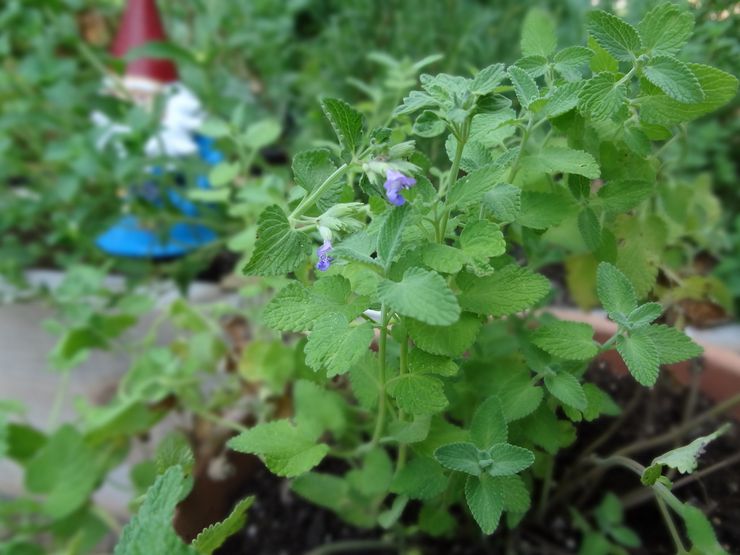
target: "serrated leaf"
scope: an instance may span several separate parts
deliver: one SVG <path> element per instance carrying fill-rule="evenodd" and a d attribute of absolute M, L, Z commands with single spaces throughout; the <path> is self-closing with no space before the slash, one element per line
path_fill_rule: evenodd
<path fill-rule="evenodd" d="M 492 462 L 485 468 L 485 472 L 492 476 L 507 476 L 515 474 L 527 468 L 533 464 L 535 459 L 532 451 L 524 448 L 506 443 L 498 443 L 491 446 L 487 452 Z"/>
<path fill-rule="evenodd" d="M 463 208 L 471 204 L 478 202 L 486 192 L 490 190 L 503 179 L 504 171 L 505 168 L 495 164 L 484 166 L 475 170 L 464 177 L 458 180 L 448 195 L 448 204 L 452 207 Z"/>
<path fill-rule="evenodd" d="M 350 370 L 349 378 L 352 391 L 361 406 L 367 409 L 373 408 L 377 403 L 380 388 L 380 384 L 378 376 L 378 361 L 376 356 L 371 351 L 367 351 L 360 360 Z"/>
<path fill-rule="evenodd" d="M 498 317 L 506 316 L 531 307 L 544 298 L 550 290 L 550 283 L 546 278 L 527 269 L 512 264 L 496 271 L 493 275 L 473 280 L 471 284 L 464 289 L 460 297 L 460 302 L 463 309 L 483 315 L 490 315 Z"/>
<path fill-rule="evenodd" d="M 707 445 L 725 433 L 729 428 L 729 424 L 727 424 L 710 434 L 697 438 L 688 444 L 669 451 L 653 459 L 653 464 L 657 464 L 667 466 L 674 469 L 683 474 L 689 474 L 695 471 L 698 465 L 698 459 L 703 453 Z"/>
<path fill-rule="evenodd" d="M 353 489 L 359 492 L 366 497 L 370 497 L 387 493 L 393 476 L 393 465 L 385 449 L 381 448 L 374 448 L 364 455 L 361 468 L 359 469 L 354 469 L 347 473 L 346 477 Z"/>
<path fill-rule="evenodd" d="M 390 491 L 399 495 L 404 495 L 412 499 L 430 499 L 442 493 L 447 485 L 448 479 L 444 474 L 439 464 L 432 460 L 424 457 L 416 457 L 410 461 L 397 473 L 390 487 Z"/>
<path fill-rule="evenodd" d="M 496 396 L 490 396 L 483 402 L 479 406 L 476 410 L 471 421 L 470 429 L 471 439 L 478 448 L 483 449 L 487 449 L 494 444 L 507 442 L 508 436 L 508 428 L 501 403 L 500 399 Z"/>
<path fill-rule="evenodd" d="M 674 55 L 678 53 L 691 36 L 694 25 L 694 18 L 692 14 L 671 3 L 666 2 L 657 5 L 647 13 L 637 26 L 645 48 L 653 54 L 661 54 Z"/>
<path fill-rule="evenodd" d="M 585 151 L 572 149 L 561 147 L 545 147 L 539 153 L 527 156 L 523 158 L 522 163 L 527 165 L 534 171 L 538 170 L 547 173 L 551 174 L 560 172 L 565 173 L 581 175 L 590 179 L 597 179 L 600 175 L 600 169 L 598 164 L 591 154 Z"/>
<path fill-rule="evenodd" d="M 328 445 L 321 443 L 317 443 L 317 437 L 312 427 L 302 428 L 294 425 L 284 419 L 256 425 L 251 429 L 232 438 L 227 443 L 228 447 L 239 452 L 258 455 L 262 457 L 267 467 L 274 473 L 280 476 L 294 477 L 304 473 L 319 464 L 329 450 Z"/>
<path fill-rule="evenodd" d="M 309 193 L 323 183 L 337 168 L 332 159 L 331 152 L 325 149 L 316 149 L 299 152 L 293 159 L 292 167 L 295 183 Z M 336 184 L 328 189 L 317 201 L 320 210 L 326 210 L 336 201 L 343 185 L 342 181 L 338 180 Z"/>
<path fill-rule="evenodd" d="M 345 102 L 338 99 L 326 98 L 322 100 L 321 105 L 325 115 L 329 121 L 342 147 L 351 153 L 355 152 L 362 142 L 365 123 L 364 116 Z"/>
<path fill-rule="evenodd" d="M 473 345 L 480 329 L 481 323 L 479 317 L 469 313 L 462 313 L 458 321 L 449 326 L 434 326 L 415 320 L 408 320 L 407 325 L 410 336 L 418 347 L 429 353 L 454 357 L 460 356 Z"/>
<path fill-rule="evenodd" d="M 589 324 L 565 321 L 558 321 L 540 327 L 532 334 L 532 340 L 535 345 L 554 356 L 568 360 L 587 360 L 596 356 L 598 349 L 593 339 L 594 330 Z"/>
<path fill-rule="evenodd" d="M 342 434 L 346 427 L 347 421 L 345 413 L 346 403 L 340 394 L 305 379 L 296 380 L 293 386 L 293 399 L 296 423 L 300 427 L 305 428 L 314 426 L 313 434 L 320 434 L 330 430 L 335 436 Z"/>
<path fill-rule="evenodd" d="M 413 373 L 432 374 L 443 376 L 453 376 L 457 374 L 458 368 L 457 364 L 448 357 L 431 354 L 418 348 L 414 348 L 409 354 L 408 361 L 409 371 Z"/>
<path fill-rule="evenodd" d="M 428 415 L 415 417 L 413 421 L 398 421 L 392 422 L 389 426 L 389 435 L 382 439 L 383 442 L 394 441 L 403 444 L 410 444 L 422 442 L 428 437 L 431 425 L 431 417 Z"/>
<path fill-rule="evenodd" d="M 488 66 L 477 73 L 473 79 L 470 88 L 471 93 L 482 96 L 489 94 L 502 82 L 506 75 L 505 72 L 504 64 L 499 63 Z"/>
<path fill-rule="evenodd" d="M 578 227 L 585 244 L 587 248 L 593 252 L 599 250 L 602 245 L 602 232 L 601 225 L 596 215 L 592 209 L 587 207 L 580 212 L 578 216 Z"/>
<path fill-rule="evenodd" d="M 576 377 L 565 371 L 556 372 L 558 373 L 546 375 L 544 381 L 546 387 L 553 396 L 565 404 L 578 410 L 585 410 L 587 406 L 587 399 L 583 387 Z"/>
<path fill-rule="evenodd" d="M 591 36 L 588 37 L 587 45 L 594 53 L 594 55 L 589 63 L 589 66 L 593 74 L 597 74 L 601 72 L 617 72 L 619 68 L 619 62 Z"/>
<path fill-rule="evenodd" d="M 503 496 L 500 487 L 500 483 L 494 478 L 484 474 L 479 477 L 473 476 L 468 477 L 465 484 L 465 496 L 467 504 L 474 518 L 483 532 L 490 535 L 496 530 L 503 510 Z"/>
<path fill-rule="evenodd" d="M 444 392 L 443 384 L 439 379 L 431 375 L 423 374 L 403 374 L 388 382 L 388 393 L 394 397 L 399 408 L 410 414 L 417 415 L 429 415 L 438 413 L 445 409 L 449 404 Z"/>
<path fill-rule="evenodd" d="M 660 317 L 663 312 L 663 306 L 659 303 L 653 302 L 649 302 L 638 307 L 629 314 L 628 317 L 629 322 L 633 328 L 641 328 L 651 323 L 659 317 Z"/>
<path fill-rule="evenodd" d="M 412 131 L 416 135 L 426 138 L 431 138 L 441 135 L 447 128 L 445 121 L 435 112 L 431 110 L 425 110 L 415 120 Z"/>
<path fill-rule="evenodd" d="M 709 519 L 696 507 L 686 503 L 681 506 L 680 513 L 686 527 L 688 537 L 691 542 L 693 547 L 692 552 L 696 550 L 703 555 L 727 555 L 727 553 L 717 540 L 715 532 Z"/>
<path fill-rule="evenodd" d="M 297 477 L 291 484 L 291 488 L 295 493 L 314 504 L 338 512 L 341 510 L 350 493 L 350 488 L 347 481 L 335 475 L 316 472 L 309 472 Z"/>
<path fill-rule="evenodd" d="M 479 463 L 480 457 L 480 453 L 474 444 L 465 442 L 461 442 L 443 445 L 436 449 L 434 453 L 434 458 L 443 466 L 448 469 L 476 476 L 481 475 L 481 468 Z"/>
<path fill-rule="evenodd" d="M 572 195 L 562 187 L 555 192 L 523 191 L 521 195 L 521 212 L 517 220 L 522 226 L 537 229 L 545 229 L 558 225 L 572 215 L 577 210 L 578 205 Z"/>
<path fill-rule="evenodd" d="M 403 239 L 403 233 L 410 210 L 409 205 L 393 207 L 381 227 L 378 236 L 377 252 L 379 257 L 384 263 L 386 268 L 388 268 L 400 251 Z"/>
<path fill-rule="evenodd" d="M 698 103 L 704 99 L 704 94 L 698 80 L 686 64 L 670 56 L 654 56 L 643 68 L 643 75 L 669 97 L 682 103 Z"/>
<path fill-rule="evenodd" d="M 513 185 L 505 183 L 500 183 L 484 194 L 482 200 L 483 204 L 492 212 L 495 217 L 503 223 L 515 221 L 518 217 L 521 209 L 521 189 Z"/>
<path fill-rule="evenodd" d="M 583 67 L 586 66 L 594 55 L 594 53 L 591 49 L 581 46 L 572 46 L 562 50 L 555 54 L 554 59 L 554 69 L 561 74 L 563 78 L 569 81 L 577 81 L 581 79 L 583 74 Z"/>
<path fill-rule="evenodd" d="M 429 108 L 436 107 L 438 103 L 435 98 L 421 91 L 411 91 L 403 100 L 402 104 L 395 108 L 393 115 L 396 116 L 413 113 L 424 108 Z"/>
<path fill-rule="evenodd" d="M 704 93 L 704 100 L 698 103 L 686 104 L 664 95 L 656 95 L 644 97 L 640 104 L 640 117 L 642 122 L 665 125 L 669 125 L 691 120 L 713 111 L 733 99 L 737 91 L 738 83 L 736 78 L 730 74 L 709 66 L 697 64 L 686 64 L 697 79 Z"/>
<path fill-rule="evenodd" d="M 642 202 L 647 199 L 652 195 L 654 189 L 652 183 L 648 181 L 635 179 L 619 179 L 608 181 L 604 186 L 600 188 L 597 194 L 603 205 L 606 210 L 611 213 L 621 213 L 626 212 L 636 207 Z"/>
<path fill-rule="evenodd" d="M 398 313 L 431 325 L 450 325 L 457 321 L 460 315 L 460 307 L 454 293 L 450 290 L 442 276 L 434 272 L 418 268 L 410 268 L 405 272 L 401 282 L 395 282 L 388 280 L 383 280 L 378 286 L 378 295 L 381 301 L 388 304 L 392 309 Z"/>
<path fill-rule="evenodd" d="M 329 276 L 316 281 L 312 287 L 308 288 L 297 282 L 292 283 L 280 291 L 265 308 L 263 314 L 263 320 L 266 325 L 274 329 L 282 331 L 307 331 L 311 329 L 316 321 L 328 314 L 339 313 L 345 316 L 348 321 L 353 319 L 368 308 L 366 298 L 362 297 L 351 300 L 351 289 L 350 282 L 342 276 Z"/>
<path fill-rule="evenodd" d="M 508 74 L 518 100 L 522 107 L 528 108 L 532 102 L 539 98 L 539 89 L 535 81 L 525 70 L 515 66 L 508 67 Z"/>
<path fill-rule="evenodd" d="M 247 519 L 246 512 L 255 500 L 253 496 L 241 500 L 233 509 L 227 518 L 222 521 L 212 524 L 200 532 L 193 541 L 192 545 L 200 555 L 210 555 L 217 549 L 231 536 L 243 529 Z"/>
<path fill-rule="evenodd" d="M 501 492 L 503 501 L 504 510 L 519 513 L 524 513 L 529 510 L 531 503 L 531 497 L 530 493 L 521 477 L 517 475 L 501 476 L 493 478 L 494 482 Z"/>
<path fill-rule="evenodd" d="M 628 23 L 616 16 L 599 10 L 587 14 L 586 19 L 588 32 L 600 45 L 618 60 L 627 61 L 635 59 L 642 48 L 641 40 L 637 30 Z"/>
<path fill-rule="evenodd" d="M 641 384 L 648 387 L 653 386 L 657 380 L 659 373 L 659 367 L 660 361 L 658 351 L 654 342 L 644 328 L 633 332 L 628 336 L 619 336 L 616 345 L 617 350 L 624 361 L 633 377 Z"/>
<path fill-rule="evenodd" d="M 467 260 L 466 254 L 461 250 L 447 245 L 436 243 L 429 243 L 424 248 L 422 252 L 422 259 L 425 265 L 438 272 L 445 273 L 455 274 L 459 272 Z"/>
<path fill-rule="evenodd" d="M 690 338 L 682 332 L 673 327 L 665 325 L 652 325 L 645 329 L 647 334 L 651 339 L 657 350 L 659 359 L 661 364 L 672 364 L 700 356 L 703 351 L 702 347 L 697 344 Z"/>
<path fill-rule="evenodd" d="M 293 271 L 305 260 L 310 253 L 310 240 L 306 235 L 293 229 L 289 223 L 286 215 L 279 206 L 275 205 L 266 208 L 261 214 L 258 222 L 257 237 L 254 251 L 243 272 L 248 275 L 272 276 L 285 274 Z"/>
<path fill-rule="evenodd" d="M 545 74 L 548 68 L 548 61 L 546 57 L 537 55 L 538 56 L 526 56 L 516 61 L 514 65 L 524 70 L 533 78 L 539 77 Z"/>
<path fill-rule="evenodd" d="M 192 547 L 184 543 L 175 532 L 172 525 L 172 521 L 177 503 L 181 500 L 187 489 L 187 483 L 181 467 L 175 465 L 158 477 L 153 485 L 149 488 L 137 513 L 124 528 L 114 551 L 114 555 L 143 555 L 153 553 L 165 553 L 175 555 L 193 555 L 198 552 Z"/>
<path fill-rule="evenodd" d="M 547 96 L 547 101 L 541 112 L 543 116 L 550 118 L 558 117 L 566 113 L 575 108 L 578 104 L 580 92 L 584 84 L 582 81 L 560 84 L 551 94 Z"/>
<path fill-rule="evenodd" d="M 499 226 L 486 220 L 477 220 L 468 223 L 462 232 L 459 241 L 463 252 L 473 257 L 486 258 L 496 257 L 505 253 L 506 245 L 504 238 Z"/>
<path fill-rule="evenodd" d="M 637 297 L 633 286 L 624 274 L 612 264 L 605 262 L 599 264 L 597 271 L 597 293 L 602 305 L 612 320 L 621 320 L 626 318 L 637 306 Z"/>
<path fill-rule="evenodd" d="M 553 17 L 544 10 L 535 7 L 530 9 L 527 13 L 523 23 L 521 41 L 521 49 L 524 56 L 540 56 L 547 57 L 554 52 L 557 44 L 554 21 Z"/>
<path fill-rule="evenodd" d="M 620 84 L 617 74 L 608 72 L 601 72 L 594 76 L 585 83 L 581 89 L 579 95 L 578 105 L 581 112 L 596 121 L 606 120 L 616 115 L 626 103 L 626 88 L 624 84 Z"/>
<path fill-rule="evenodd" d="M 356 363 L 368 348 L 374 336 L 373 326 L 369 321 L 354 327 L 350 327 L 349 322 L 343 314 L 329 314 L 316 321 L 306 344 L 305 350 L 306 356 L 306 364 L 317 371 L 326 368 L 328 377 L 344 374 Z"/>

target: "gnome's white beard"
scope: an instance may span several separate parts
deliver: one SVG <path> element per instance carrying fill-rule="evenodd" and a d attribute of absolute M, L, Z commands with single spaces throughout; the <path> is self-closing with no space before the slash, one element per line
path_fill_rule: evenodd
<path fill-rule="evenodd" d="M 196 96 L 182 84 L 176 83 L 161 88 L 157 93 L 166 96 L 160 130 L 146 142 L 144 150 L 147 156 L 155 157 L 159 156 L 176 157 L 192 155 L 196 153 L 198 148 L 193 138 L 193 134 L 202 125 L 204 117 L 200 103 Z M 102 132 L 96 142 L 97 148 L 103 149 L 110 143 L 120 156 L 126 157 L 125 147 L 115 137 L 131 133 L 131 127 L 114 122 L 103 113 L 96 111 L 91 116 L 93 123 L 102 128 Z"/>

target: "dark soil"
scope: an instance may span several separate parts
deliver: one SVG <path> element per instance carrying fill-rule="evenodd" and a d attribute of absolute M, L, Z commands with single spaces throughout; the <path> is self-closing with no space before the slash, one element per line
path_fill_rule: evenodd
<path fill-rule="evenodd" d="M 638 555 L 672 555 L 675 549 L 652 497 L 640 501 L 641 484 L 635 474 L 617 468 L 608 470 L 595 482 L 584 483 L 565 503 L 554 507 L 541 524 L 535 523 L 532 514 L 513 532 L 506 532 L 503 525 L 492 538 L 484 538 L 463 516 L 458 536 L 449 539 L 417 538 L 408 546 L 416 549 L 403 552 L 424 555 L 478 555 L 503 553 L 507 542 L 515 555 L 559 555 L 578 552 L 580 533 L 572 528 L 567 507 L 575 505 L 586 516 L 606 492 L 611 491 L 632 505 L 625 513 L 625 522 L 642 537 L 643 547 L 628 552 Z M 312 505 L 293 494 L 284 480 L 275 477 L 260 465 L 245 490 L 233 492 L 235 500 L 247 495 L 256 495 L 245 529 L 218 551 L 218 555 L 302 555 L 317 547 L 339 541 L 355 540 L 362 541 L 382 539 L 382 531 L 359 530 L 345 523 L 331 512 Z M 588 378 L 608 391 L 622 407 L 628 406 L 638 391 L 642 392 L 611 438 L 595 451 L 598 455 L 605 456 L 637 440 L 664 432 L 683 420 L 690 391 L 673 382 L 667 373 L 659 384 L 649 392 L 628 377 L 616 378 L 597 362 L 589 371 Z M 740 460 L 735 463 L 674 490 L 681 500 L 690 502 L 704 510 L 714 525 L 720 541 L 730 553 L 740 553 Z M 579 425 L 579 441 L 561 454 L 555 473 L 555 495 L 558 482 L 571 473 L 580 452 L 615 422 L 611 417 Z M 700 469 L 707 468 L 737 454 L 740 449 L 740 435 L 734 428 L 709 446 L 700 461 Z M 714 430 L 727 419 L 721 417 L 705 423 L 677 443 L 631 455 L 640 463 L 648 465 L 654 456 Z M 396 549 L 376 549 L 361 547 L 350 551 L 332 551 L 338 553 L 394 555 L 403 553 Z M 699 394 L 690 414 L 700 414 L 713 405 Z M 589 469 L 575 472 L 575 480 L 580 479 Z M 415 509 L 409 506 L 404 514 L 411 515 Z"/>

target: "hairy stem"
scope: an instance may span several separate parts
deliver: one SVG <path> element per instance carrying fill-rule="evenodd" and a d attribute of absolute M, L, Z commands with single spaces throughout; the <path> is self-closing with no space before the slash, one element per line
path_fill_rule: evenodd
<path fill-rule="evenodd" d="M 684 545 L 674 521 L 664 501 L 657 495 L 655 498 L 666 526 L 672 538 L 676 548 L 677 555 L 685 555 L 688 553 Z"/>
<path fill-rule="evenodd" d="M 469 134 L 470 120 L 466 120 L 460 133 L 456 135 L 457 143 L 455 154 L 443 197 L 443 207 L 441 220 L 437 229 L 437 241 L 441 244 L 444 240 L 450 211 L 447 206 L 447 198 L 450 192 L 456 183 L 459 172 L 463 152 Z"/>
<path fill-rule="evenodd" d="M 519 170 L 520 164 L 533 127 L 533 121 L 530 113 L 527 125 L 522 136 L 519 147 L 519 151 L 510 170 L 507 182 L 512 183 Z"/>
<path fill-rule="evenodd" d="M 371 446 L 377 446 L 384 428 L 387 407 L 386 406 L 386 358 L 387 336 L 388 317 L 386 303 L 381 304 L 381 323 L 379 343 L 379 391 L 377 420 L 371 441 Z"/>
<path fill-rule="evenodd" d="M 344 163 L 325 179 L 323 183 L 317 187 L 306 196 L 291 213 L 289 217 L 290 222 L 294 220 L 308 210 L 318 199 L 325 191 L 328 187 L 332 185 L 336 179 L 345 173 L 349 167 L 349 163 Z"/>

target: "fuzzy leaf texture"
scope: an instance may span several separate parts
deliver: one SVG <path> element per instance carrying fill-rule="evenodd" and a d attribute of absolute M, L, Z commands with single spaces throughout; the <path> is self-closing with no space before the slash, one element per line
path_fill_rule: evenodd
<path fill-rule="evenodd" d="M 328 445 L 316 442 L 318 438 L 313 427 L 303 428 L 292 424 L 287 420 L 277 420 L 266 423 L 259 424 L 235 437 L 231 438 L 227 444 L 230 448 L 240 452 L 262 456 L 266 465 L 274 474 L 287 477 L 295 477 L 308 471 L 320 463 L 329 450 Z"/>
<path fill-rule="evenodd" d="M 521 48 L 524 56 L 540 56 L 547 57 L 554 52 L 557 44 L 554 21 L 553 17 L 544 10 L 537 8 L 533 8 L 528 11 L 523 23 L 521 41 Z"/>
<path fill-rule="evenodd" d="M 686 64 L 670 56 L 656 56 L 650 60 L 643 69 L 643 73 L 648 80 L 671 98 L 682 103 L 698 103 L 704 99 L 704 93 L 698 80 Z"/>
<path fill-rule="evenodd" d="M 254 251 L 243 272 L 248 275 L 272 276 L 283 275 L 296 269 L 300 263 L 306 259 L 310 252 L 310 240 L 306 235 L 293 229 L 290 225 L 287 217 L 279 206 L 274 205 L 266 208 L 262 213 L 258 222 L 257 238 Z"/>
<path fill-rule="evenodd" d="M 490 276 L 475 279 L 469 286 L 465 287 L 460 297 L 460 302 L 463 309 L 483 315 L 506 316 L 531 307 L 544 298 L 550 292 L 550 283 L 546 278 L 527 269 L 512 264 L 498 270 Z"/>
<path fill-rule="evenodd" d="M 322 110 L 329 121 L 342 147 L 351 153 L 355 152 L 362 142 L 365 123 L 364 116 L 343 100 L 326 98 L 321 101 Z"/>
<path fill-rule="evenodd" d="M 246 512 L 254 501 L 255 497 L 248 497 L 238 502 L 227 518 L 222 521 L 212 524 L 199 533 L 192 543 L 192 545 L 200 555 L 210 555 L 217 549 L 231 536 L 242 530 L 247 520 Z"/>
<path fill-rule="evenodd" d="M 628 336 L 620 336 L 616 344 L 617 350 L 624 361 L 633 377 L 642 385 L 650 387 L 656 383 L 659 373 L 659 368 L 660 360 L 658 350 L 654 342 L 645 328 L 633 332 Z"/>
<path fill-rule="evenodd" d="M 434 326 L 415 320 L 408 320 L 407 325 L 409 334 L 418 347 L 430 353 L 455 357 L 460 356 L 474 344 L 481 326 L 480 318 L 473 314 L 463 312 L 458 321 L 448 326 Z"/>
<path fill-rule="evenodd" d="M 595 11 L 587 14 L 587 29 L 590 35 L 607 51 L 618 60 L 629 61 L 636 58 L 642 48 L 642 42 L 636 29 L 618 17 L 603 11 Z"/>
<path fill-rule="evenodd" d="M 694 26 L 694 19 L 692 14 L 669 2 L 665 2 L 658 5 L 648 12 L 637 26 L 644 46 L 652 55 L 674 55 L 678 53 L 691 36 Z"/>
<path fill-rule="evenodd" d="M 674 449 L 657 457 L 653 460 L 653 464 L 657 464 L 667 466 L 674 469 L 683 474 L 689 474 L 695 471 L 698 465 L 698 459 L 703 453 L 707 445 L 718 438 L 728 430 L 731 425 L 727 424 L 712 433 L 698 438 L 694 440 L 687 445 Z"/>
<path fill-rule="evenodd" d="M 603 307 L 612 320 L 620 321 L 625 320 L 630 313 L 637 308 L 637 296 L 633 286 L 624 274 L 612 264 L 605 262 L 599 264 L 597 271 L 597 293 Z"/>
<path fill-rule="evenodd" d="M 423 374 L 404 374 L 388 382 L 388 392 L 394 398 L 399 408 L 410 414 L 417 415 L 429 415 L 439 413 L 448 406 L 448 401 L 444 393 L 443 383 L 436 377 Z"/>
<path fill-rule="evenodd" d="M 541 327 L 534 332 L 532 338 L 533 343 L 547 352 L 557 357 L 568 360 L 585 360 L 593 358 L 598 353 L 598 349 L 593 339 L 594 330 L 589 324 L 563 321 L 558 321 Z"/>
<path fill-rule="evenodd" d="M 646 330 L 656 347 L 661 364 L 671 364 L 694 358 L 702 354 L 703 349 L 684 333 L 674 327 L 665 325 L 651 325 Z"/>
<path fill-rule="evenodd" d="M 373 338 L 373 328 L 370 322 L 366 322 L 354 327 L 350 327 L 349 322 L 343 314 L 329 314 L 316 322 L 305 346 L 306 364 L 317 371 L 326 368 L 328 378 L 346 373 L 360 358 L 368 348 Z"/>
<path fill-rule="evenodd" d="M 499 523 L 503 509 L 504 502 L 500 482 L 494 478 L 485 474 L 478 477 L 474 476 L 468 477 L 465 484 L 465 496 L 468 507 L 483 533 L 490 535 L 495 531 Z"/>
<path fill-rule="evenodd" d="M 381 301 L 388 304 L 395 311 L 403 316 L 407 316 L 428 324 L 440 326 L 452 324 L 458 320 L 460 315 L 460 308 L 454 293 L 450 290 L 442 276 L 434 272 L 418 268 L 411 268 L 405 271 L 402 282 L 395 282 L 388 280 L 383 280 L 378 286 L 378 295 Z"/>

